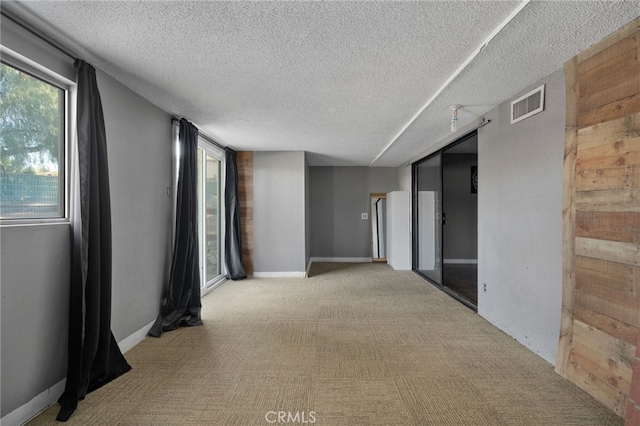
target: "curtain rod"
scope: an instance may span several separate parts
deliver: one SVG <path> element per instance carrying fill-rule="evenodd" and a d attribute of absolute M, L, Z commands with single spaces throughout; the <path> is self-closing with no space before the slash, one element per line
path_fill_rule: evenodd
<path fill-rule="evenodd" d="M 204 139 L 208 142 L 214 145 L 223 150 L 226 148 L 222 145 L 204 134 L 198 129 L 198 135 Z M 180 122 L 181 119 L 180 119 L 176 117 L 171 117 L 171 121 L 174 122 Z"/>
<path fill-rule="evenodd" d="M 75 61 L 79 57 L 72 52 L 35 27 L 16 15 L 16 14 L 8 10 L 4 7 L 0 7 L 0 13 L 8 19 L 12 21 L 24 29 L 48 44 Z"/>

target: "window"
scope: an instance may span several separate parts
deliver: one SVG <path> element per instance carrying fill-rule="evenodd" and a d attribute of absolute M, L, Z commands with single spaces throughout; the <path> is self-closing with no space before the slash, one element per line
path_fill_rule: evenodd
<path fill-rule="evenodd" d="M 221 264 L 221 205 L 220 192 L 221 184 L 220 180 L 221 162 L 215 155 L 206 143 L 201 142 L 198 151 L 198 211 L 199 229 L 200 261 L 202 286 L 207 287 L 222 274 Z"/>
<path fill-rule="evenodd" d="M 199 133 L 197 155 L 197 192 L 198 248 L 200 271 L 200 279 L 201 295 L 208 293 L 225 280 L 224 253 L 224 201 L 223 196 L 225 165 L 225 154 L 222 148 L 214 144 L 205 136 Z M 179 137 L 179 122 L 176 118 L 173 122 L 173 132 L 174 156 L 172 169 L 174 178 L 172 192 L 177 195 L 181 151 Z M 173 233 L 175 236 L 176 209 L 176 201 L 174 197 L 173 221 L 174 225 Z"/>
<path fill-rule="evenodd" d="M 12 64 L 1 62 L 0 67 L 0 220 L 42 219 L 66 218 L 65 151 L 68 88 L 55 84 L 46 76 L 28 72 Z"/>

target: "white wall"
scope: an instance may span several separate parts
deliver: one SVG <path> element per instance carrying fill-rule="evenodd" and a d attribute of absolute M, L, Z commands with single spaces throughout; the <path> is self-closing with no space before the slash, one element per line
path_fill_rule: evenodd
<path fill-rule="evenodd" d="M 387 194 L 387 238 L 387 263 L 395 270 L 411 270 L 412 265 L 411 252 L 411 239 L 410 224 L 411 214 L 410 191 L 392 191 Z"/>
<path fill-rule="evenodd" d="M 305 228 L 306 214 L 305 210 L 306 203 L 305 196 L 306 192 L 305 173 L 306 161 L 304 152 L 254 152 L 254 276 L 276 276 L 303 276 L 306 270 L 306 238 L 307 232 Z"/>
<path fill-rule="evenodd" d="M 505 102 L 485 116 L 493 122 L 479 130 L 478 256 L 479 314 L 549 362 L 555 364 L 560 324 L 562 284 L 562 206 L 565 98 L 564 73 L 560 70 L 543 80 L 522 91 L 524 93 L 546 82 L 546 111 L 513 125 L 509 123 L 510 102 Z M 486 283 L 486 292 L 481 291 Z"/>

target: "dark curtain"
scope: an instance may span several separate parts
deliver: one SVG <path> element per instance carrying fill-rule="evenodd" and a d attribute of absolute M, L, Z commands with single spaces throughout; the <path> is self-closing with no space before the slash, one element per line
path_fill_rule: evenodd
<path fill-rule="evenodd" d="M 101 102 L 94 67 L 78 59 L 75 64 L 77 71 L 77 122 L 79 201 L 79 224 L 76 216 L 73 228 L 72 263 L 70 289 L 68 360 L 67 380 L 65 390 L 59 400 L 61 408 L 56 420 L 67 421 L 86 394 L 113 380 L 131 369 L 118 347 L 110 328 L 111 312 L 112 255 L 110 197 L 105 127 Z"/>
<path fill-rule="evenodd" d="M 225 255 L 228 277 L 233 280 L 240 280 L 247 277 L 242 261 L 242 249 L 239 206 L 238 193 L 238 180 L 236 152 L 228 147 L 225 150 L 225 167 L 226 169 L 225 180 Z"/>
<path fill-rule="evenodd" d="M 200 279 L 198 243 L 197 190 L 197 163 L 198 129 L 184 118 L 180 120 L 179 140 L 181 154 L 178 178 L 175 239 L 168 293 L 166 301 L 159 316 L 149 332 L 151 336 L 158 337 L 165 331 L 173 330 L 182 325 L 187 326 L 202 325 L 201 314 Z"/>

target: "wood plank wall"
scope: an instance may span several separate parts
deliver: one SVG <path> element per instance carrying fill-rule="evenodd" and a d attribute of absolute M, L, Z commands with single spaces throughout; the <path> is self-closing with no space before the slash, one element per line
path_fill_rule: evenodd
<path fill-rule="evenodd" d="M 241 218 L 242 256 L 243 265 L 248 276 L 253 276 L 253 152 L 237 152 L 238 183 L 239 201 L 239 206 Z"/>
<path fill-rule="evenodd" d="M 640 320 L 640 18 L 566 63 L 567 111 L 564 174 L 563 239 L 563 310 L 556 371 L 572 381 L 624 418 L 628 399 Z"/>

